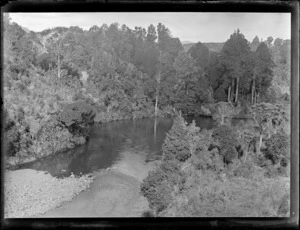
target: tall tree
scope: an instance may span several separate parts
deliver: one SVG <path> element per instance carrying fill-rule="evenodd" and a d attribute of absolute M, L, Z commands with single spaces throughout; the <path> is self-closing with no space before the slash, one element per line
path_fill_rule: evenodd
<path fill-rule="evenodd" d="M 251 49 L 251 51 L 255 51 L 259 45 L 260 43 L 258 36 L 255 36 L 255 37 L 250 45 Z"/>
<path fill-rule="evenodd" d="M 239 89 L 239 81 L 243 76 L 246 63 L 247 56 L 248 56 L 250 52 L 250 48 L 248 44 L 248 41 L 245 39 L 243 33 L 242 35 L 238 29 L 237 31 L 233 33 L 230 37 L 230 39 L 226 41 L 223 47 L 221 52 L 222 58 L 222 62 L 225 65 L 229 75 L 227 76 L 231 76 L 233 80 L 234 78 L 235 80 L 235 102 L 237 103 L 238 99 Z"/>
<path fill-rule="evenodd" d="M 150 43 L 154 43 L 156 41 L 157 37 L 156 29 L 155 28 L 153 24 L 149 25 L 149 26 L 147 30 L 147 41 Z"/>
<path fill-rule="evenodd" d="M 265 43 L 261 43 L 257 49 L 256 52 L 256 58 L 257 58 L 255 71 L 257 71 L 253 74 L 256 74 L 255 88 L 256 88 L 254 98 L 256 98 L 255 102 L 259 99 L 260 95 L 265 93 L 270 85 L 273 77 L 273 72 L 272 68 L 273 68 L 275 64 L 272 60 L 272 57 L 268 48 L 266 44 Z"/>
<path fill-rule="evenodd" d="M 199 69 L 203 69 L 207 66 L 209 59 L 209 50 L 205 45 L 200 42 L 198 42 L 190 48 L 188 52 L 195 61 L 197 66 Z"/>

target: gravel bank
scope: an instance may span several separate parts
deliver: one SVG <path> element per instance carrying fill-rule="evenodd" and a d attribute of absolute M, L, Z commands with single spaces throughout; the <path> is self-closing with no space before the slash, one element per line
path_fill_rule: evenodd
<path fill-rule="evenodd" d="M 66 178 L 60 179 L 53 177 L 45 172 L 37 171 L 29 169 L 21 169 L 23 170 L 9 171 L 5 172 L 4 195 L 5 202 L 4 207 L 4 217 L 7 218 L 34 217 L 44 213 L 49 210 L 60 206 L 65 202 L 70 200 L 82 191 L 88 188 L 93 180 L 93 178 L 88 175 L 83 176 L 78 178 L 73 176 Z"/>

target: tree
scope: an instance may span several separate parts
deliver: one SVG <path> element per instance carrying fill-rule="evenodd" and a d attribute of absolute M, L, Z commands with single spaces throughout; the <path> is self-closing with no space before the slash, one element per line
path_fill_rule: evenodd
<path fill-rule="evenodd" d="M 253 83 L 255 87 L 254 93 L 255 92 L 254 98 L 255 98 L 254 102 L 258 101 L 259 97 L 260 94 L 264 94 L 264 92 L 267 92 L 268 87 L 270 87 L 273 76 L 273 73 L 272 69 L 275 65 L 273 61 L 272 62 L 272 57 L 268 48 L 266 44 L 265 43 L 261 43 L 257 49 L 256 52 L 256 57 L 257 59 L 254 74 L 257 77 L 253 78 L 257 80 Z"/>
<path fill-rule="evenodd" d="M 67 46 L 69 46 L 68 42 L 67 44 L 68 38 L 70 42 L 70 40 L 74 35 L 73 33 L 63 28 L 59 28 L 59 26 L 54 33 L 50 38 L 50 45 L 48 48 L 48 52 L 50 52 L 50 53 L 54 51 L 56 57 L 57 75 L 58 78 L 61 78 L 62 70 L 62 66 L 65 62 L 69 61 L 67 55 L 68 54 L 64 52 Z"/>
<path fill-rule="evenodd" d="M 191 157 L 190 145 L 189 142 L 188 137 L 188 133 L 184 119 L 180 116 L 177 116 L 174 120 L 174 122 L 169 132 L 168 132 L 165 140 L 162 147 L 163 153 L 165 158 L 170 159 L 176 159 L 179 161 L 185 161 L 189 158 Z"/>
<path fill-rule="evenodd" d="M 274 107 L 272 104 L 266 103 L 261 103 L 253 105 L 250 109 L 250 113 L 252 114 L 253 119 L 255 122 L 255 127 L 257 130 L 259 134 L 259 141 L 258 152 L 260 155 L 260 150 L 262 145 L 263 135 L 267 134 L 272 124 L 272 112 L 274 111 Z"/>
<path fill-rule="evenodd" d="M 157 38 L 156 30 L 153 24 L 152 24 L 148 27 L 147 32 L 147 41 L 150 43 L 154 43 Z"/>
<path fill-rule="evenodd" d="M 250 45 L 251 49 L 251 51 L 255 51 L 259 45 L 260 43 L 258 36 L 255 36 L 255 37 Z"/>
<path fill-rule="evenodd" d="M 162 51 L 166 51 L 166 48 L 168 40 L 171 39 L 171 34 L 169 29 L 161 23 L 160 22 L 157 26 L 158 42 L 159 47 Z"/>
<path fill-rule="evenodd" d="M 222 62 L 226 67 L 228 74 L 227 76 L 231 76 L 232 78 L 232 84 L 234 79 L 235 79 L 235 102 L 237 103 L 238 99 L 239 87 L 239 82 L 240 78 L 242 78 L 244 74 L 244 70 L 246 63 L 246 59 L 250 52 L 250 48 L 248 44 L 248 41 L 243 37 L 245 36 L 238 31 L 240 30 L 238 30 L 231 35 L 229 40 L 226 41 L 223 47 L 221 52 L 222 58 Z"/>
<path fill-rule="evenodd" d="M 272 43 L 273 39 L 274 41 L 273 37 L 269 36 L 267 39 L 266 44 L 267 42 L 268 47 L 270 47 Z"/>
<path fill-rule="evenodd" d="M 196 82 L 189 78 L 196 72 L 196 69 L 194 65 L 194 62 L 190 55 L 182 51 L 178 55 L 175 59 L 174 66 L 176 73 L 178 77 L 177 82 L 178 80 L 178 84 L 176 88 L 180 90 L 181 87 L 184 87 L 185 90 L 187 95 L 188 95 L 188 84 L 190 83 L 194 84 Z"/>
<path fill-rule="evenodd" d="M 274 46 L 279 47 L 282 45 L 283 41 L 282 39 L 278 38 L 276 38 L 274 42 Z"/>
<path fill-rule="evenodd" d="M 198 42 L 191 47 L 188 52 L 195 61 L 197 66 L 199 69 L 203 69 L 207 66 L 209 59 L 209 54 L 210 56 L 209 50 L 205 45 L 200 42 Z"/>

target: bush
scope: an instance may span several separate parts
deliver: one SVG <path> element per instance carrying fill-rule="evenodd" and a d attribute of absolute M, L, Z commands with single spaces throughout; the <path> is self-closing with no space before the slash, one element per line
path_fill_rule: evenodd
<path fill-rule="evenodd" d="M 64 125 L 58 120 L 57 116 L 54 116 L 41 127 L 37 134 L 37 138 L 34 145 L 32 147 L 32 151 L 35 155 L 35 157 L 41 157 L 49 155 L 53 153 L 67 149 L 73 148 L 77 144 L 82 144 L 85 142 L 85 138 L 81 136 L 76 136 L 72 135 Z"/>
<path fill-rule="evenodd" d="M 153 171 L 150 171 L 148 175 L 143 181 L 141 185 L 141 190 L 142 194 L 146 197 L 149 203 L 150 208 L 156 211 L 157 212 L 159 212 L 166 208 L 171 201 L 171 189 L 167 181 L 166 180 L 166 176 L 162 170 L 161 169 L 157 169 Z"/>
<path fill-rule="evenodd" d="M 212 136 L 218 144 L 218 148 L 220 149 L 220 153 L 224 158 L 225 163 L 229 164 L 230 163 L 235 159 L 238 157 L 238 153 L 237 149 L 239 148 L 238 138 L 236 133 L 234 129 L 231 127 L 226 125 L 222 125 L 215 128 L 212 134 Z"/>
<path fill-rule="evenodd" d="M 143 181 L 141 185 L 141 190 L 142 194 L 146 197 L 149 203 L 151 209 L 155 210 L 157 213 L 162 211 L 168 207 L 172 200 L 172 192 L 175 191 L 175 187 L 178 187 L 180 191 L 183 189 L 185 181 L 184 175 L 181 171 L 180 166 L 178 161 L 174 159 L 172 160 L 168 160 L 164 159 L 157 169 L 150 171 L 147 177 Z"/>
<path fill-rule="evenodd" d="M 282 159 L 287 158 L 289 154 L 288 152 L 289 140 L 288 136 L 284 133 L 279 132 L 277 133 L 272 135 L 270 139 L 266 140 L 265 145 L 266 145 L 266 149 L 264 152 L 266 158 L 272 161 L 273 164 L 275 164 L 279 163 Z"/>
<path fill-rule="evenodd" d="M 93 123 L 93 120 L 96 114 L 95 110 L 91 105 L 87 104 L 83 101 L 77 101 L 77 102 L 70 104 L 66 105 L 63 110 L 60 114 L 58 119 L 62 122 L 63 125 L 68 129 L 71 134 L 79 136 L 87 136 L 87 132 L 88 130 L 89 124 Z"/>
<path fill-rule="evenodd" d="M 216 148 L 215 148 L 210 151 L 206 150 L 202 150 L 198 149 L 193 157 L 192 164 L 196 166 L 194 167 L 198 170 L 203 170 L 205 171 L 210 170 L 213 172 L 218 174 L 223 171 L 224 165 L 223 161 L 223 157 L 221 156 Z"/>
<path fill-rule="evenodd" d="M 225 125 L 220 125 L 222 126 L 218 126 L 213 130 L 212 137 L 216 140 L 222 145 L 226 145 L 237 146 L 238 144 L 238 139 L 235 130 L 231 126 Z"/>
<path fill-rule="evenodd" d="M 20 134 L 18 131 L 17 127 L 14 124 L 13 126 L 9 126 L 9 129 L 5 131 L 5 137 L 6 135 L 5 144 L 6 155 L 9 156 L 15 156 L 18 151 L 19 153 L 20 147 Z"/>
<path fill-rule="evenodd" d="M 234 159 L 237 159 L 238 155 L 238 153 L 235 147 L 233 146 L 227 145 L 222 148 L 221 153 L 224 157 L 224 160 L 226 164 L 232 163 Z"/>

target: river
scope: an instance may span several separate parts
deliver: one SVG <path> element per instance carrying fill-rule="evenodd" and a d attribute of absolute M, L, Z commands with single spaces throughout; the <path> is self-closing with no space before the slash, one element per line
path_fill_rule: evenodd
<path fill-rule="evenodd" d="M 127 120 L 92 125 L 90 132 L 89 139 L 84 145 L 30 162 L 18 166 L 17 170 L 27 168 L 49 172 L 52 176 L 59 177 L 67 177 L 72 173 L 76 175 L 87 174 L 92 174 L 95 178 L 90 188 L 82 192 L 71 201 L 38 217 L 139 217 L 149 210 L 148 203 L 146 199 L 140 194 L 140 184 L 147 175 L 150 170 L 154 168 L 157 161 L 162 156 L 161 147 L 166 135 L 173 123 L 173 118 L 149 118 L 145 119 Z M 198 126 L 203 129 L 211 129 L 214 125 L 213 120 L 209 117 L 199 117 L 195 119 Z M 192 121 L 192 118 L 187 118 L 188 123 Z"/>
<path fill-rule="evenodd" d="M 136 152 L 144 157 L 146 162 L 155 160 L 160 158 L 161 154 L 161 147 L 167 131 L 171 128 L 173 122 L 173 118 L 144 118 L 146 119 L 125 120 L 93 125 L 90 130 L 89 139 L 85 144 L 66 151 L 59 152 L 55 154 L 30 162 L 19 165 L 14 169 L 23 169 L 27 168 L 49 172 L 52 176 L 59 177 L 64 177 L 68 176 L 72 173 L 76 175 L 86 174 L 111 167 L 120 162 L 123 157 L 120 153 L 127 151 Z M 211 129 L 214 124 L 213 120 L 209 117 L 196 117 L 196 123 L 200 128 Z M 188 123 L 192 121 L 192 118 L 187 118 Z"/>

